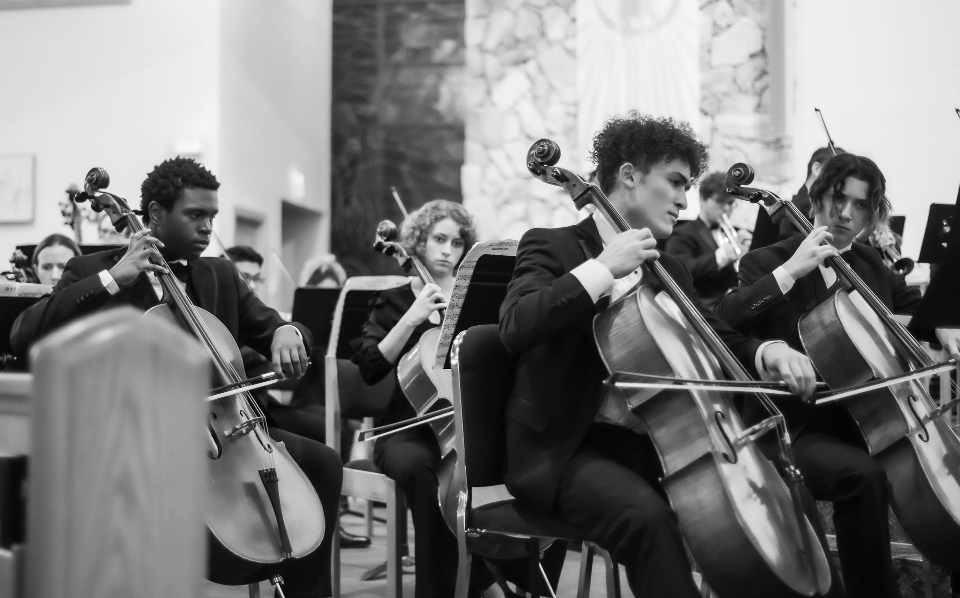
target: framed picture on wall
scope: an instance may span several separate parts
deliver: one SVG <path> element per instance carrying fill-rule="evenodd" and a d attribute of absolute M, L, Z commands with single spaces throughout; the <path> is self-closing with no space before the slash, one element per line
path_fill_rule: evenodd
<path fill-rule="evenodd" d="M 29 223 L 33 221 L 34 215 L 35 180 L 34 156 L 21 154 L 0 154 L 0 224 L 7 223 Z"/>

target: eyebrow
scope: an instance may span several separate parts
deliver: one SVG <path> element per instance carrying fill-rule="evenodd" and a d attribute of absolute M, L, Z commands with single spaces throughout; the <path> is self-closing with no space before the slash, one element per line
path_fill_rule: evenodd
<path fill-rule="evenodd" d="M 685 185 L 690 185 L 690 181 L 688 178 L 678 171 L 672 171 L 671 174 L 678 176 L 681 178 Z"/>

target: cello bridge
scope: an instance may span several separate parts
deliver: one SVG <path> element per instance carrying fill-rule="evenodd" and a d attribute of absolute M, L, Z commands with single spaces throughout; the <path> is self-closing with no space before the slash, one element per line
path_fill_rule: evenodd
<path fill-rule="evenodd" d="M 224 431 L 225 436 L 230 437 L 239 434 L 246 434 L 254 430 L 259 425 L 263 425 L 265 419 L 261 417 L 254 417 L 243 421 L 240 423 Z"/>

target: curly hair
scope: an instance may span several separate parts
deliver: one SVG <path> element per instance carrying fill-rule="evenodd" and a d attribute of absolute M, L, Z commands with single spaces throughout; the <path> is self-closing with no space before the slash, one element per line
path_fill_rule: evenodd
<path fill-rule="evenodd" d="M 819 210 L 827 193 L 832 197 L 842 197 L 843 189 L 849 176 L 856 178 L 868 183 L 868 196 L 872 209 L 869 227 L 886 220 L 891 210 L 891 204 L 885 193 L 885 178 L 877 165 L 871 159 L 853 154 L 840 154 L 828 159 L 824 164 L 820 175 L 809 190 L 813 211 Z"/>
<path fill-rule="evenodd" d="M 626 117 L 615 117 L 608 120 L 601 131 L 594 135 L 590 158 L 597 166 L 596 170 L 601 190 L 608 194 L 613 188 L 620 166 L 628 161 L 645 174 L 659 164 L 677 159 L 684 161 L 690 167 L 693 183 L 708 167 L 709 156 L 707 146 L 697 140 L 689 124 L 665 117 L 651 117 L 632 110 Z"/>
<path fill-rule="evenodd" d="M 49 247 L 61 246 L 66 247 L 72 251 L 76 257 L 82 254 L 81 249 L 77 243 L 71 238 L 59 233 L 55 233 L 46 237 L 38 243 L 34 250 L 31 258 L 31 262 L 34 268 L 37 268 L 40 252 Z"/>
<path fill-rule="evenodd" d="M 171 210 L 174 204 L 181 196 L 184 189 L 195 188 L 211 190 L 215 191 L 219 189 L 220 183 L 212 173 L 201 164 L 190 158 L 177 157 L 168 159 L 155 166 L 141 185 L 141 211 L 144 224 L 149 224 L 149 213 L 148 209 L 151 202 L 156 202 L 166 210 Z"/>
<path fill-rule="evenodd" d="M 448 200 L 439 199 L 428 202 L 407 216 L 402 223 L 400 234 L 401 242 L 408 253 L 416 252 L 416 254 L 422 256 L 425 250 L 427 238 L 436 223 L 447 218 L 451 218 L 460 226 L 460 236 L 464 242 L 465 249 L 458 262 L 457 267 L 477 239 L 475 227 L 472 217 L 462 205 Z"/>
<path fill-rule="evenodd" d="M 246 245 L 237 245 L 226 249 L 225 254 L 234 262 L 250 262 L 262 267 L 264 260 L 263 256 L 261 254 L 251 247 Z"/>

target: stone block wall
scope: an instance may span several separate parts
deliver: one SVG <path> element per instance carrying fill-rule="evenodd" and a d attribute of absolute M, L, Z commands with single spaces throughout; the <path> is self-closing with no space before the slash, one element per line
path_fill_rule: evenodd
<path fill-rule="evenodd" d="M 578 162 L 577 128 L 575 0 L 466 0 L 466 74 L 464 96 L 466 108 L 464 163 L 461 172 L 464 205 L 476 218 L 481 239 L 517 238 L 531 226 L 558 226 L 577 222 L 576 210 L 564 191 L 534 179 L 526 170 L 525 157 L 530 146 L 544 136 L 559 143 L 564 154 L 560 165 L 570 167 Z"/>

